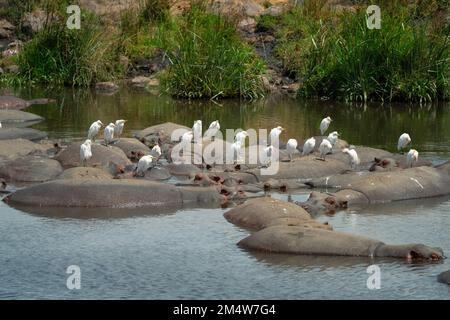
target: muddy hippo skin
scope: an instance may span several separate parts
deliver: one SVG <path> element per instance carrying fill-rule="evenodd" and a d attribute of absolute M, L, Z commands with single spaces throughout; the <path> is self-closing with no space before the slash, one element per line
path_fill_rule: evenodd
<path fill-rule="evenodd" d="M 64 179 L 51 181 L 21 189 L 5 198 L 4 201 L 14 206 L 25 206 L 30 207 L 34 206 L 47 207 L 93 207 L 126 208 L 151 207 L 180 208 L 184 205 L 203 204 L 207 202 L 217 207 L 222 204 L 223 198 L 215 188 L 203 188 L 199 187 L 189 188 L 139 179 L 122 180 L 112 179 Z"/>
<path fill-rule="evenodd" d="M 114 142 L 113 144 L 116 148 L 117 147 L 123 151 L 129 159 L 134 160 L 139 160 L 140 157 L 150 154 L 150 149 L 144 144 L 138 140 L 134 138 L 120 138 L 120 139 Z"/>
<path fill-rule="evenodd" d="M 441 249 L 429 247 L 422 244 L 388 245 L 380 241 L 341 232 L 319 229 L 316 228 L 312 229 L 296 226 L 271 226 L 257 232 L 240 241 L 238 245 L 246 249 L 280 253 L 307 255 L 328 255 L 351 256 L 378 257 L 385 257 L 404 258 L 412 260 L 438 260 L 443 259 L 443 253 Z"/>
<path fill-rule="evenodd" d="M 54 146 L 48 143 L 37 143 L 24 139 L 10 139 L 6 140 L 0 140 L 0 160 L 11 160 L 28 155 L 47 155 Z M 43 140 L 47 142 L 49 141 Z"/>
<path fill-rule="evenodd" d="M 17 139 L 22 138 L 20 139 L 25 139 L 33 141 L 38 141 L 47 138 L 47 134 L 45 132 L 31 128 L 2 128 L 0 131 L 0 140 Z"/>
<path fill-rule="evenodd" d="M 59 162 L 55 160 L 40 156 L 26 156 L 26 157 L 17 159 L 9 162 L 0 162 L 0 177 L 4 178 L 6 181 L 29 182 L 42 182 L 51 180 L 60 175 L 63 170 Z"/>
<path fill-rule="evenodd" d="M 443 272 L 437 276 L 437 278 L 438 282 L 443 283 L 449 285 L 450 285 L 450 270 L 448 271 Z"/>
<path fill-rule="evenodd" d="M 17 127 L 28 126 L 39 122 L 44 120 L 44 118 L 34 114 L 17 110 L 0 109 L 0 122 L 4 128 L 12 126 Z"/>
<path fill-rule="evenodd" d="M 325 193 L 313 192 L 307 201 L 299 204 L 311 213 L 316 213 L 325 212 L 332 213 L 337 210 L 349 207 L 355 205 L 364 205 L 378 203 L 443 196 L 450 194 L 450 161 L 439 166 L 433 167 L 420 167 L 388 172 L 381 172 L 353 182 L 351 185 L 334 193 Z"/>
<path fill-rule="evenodd" d="M 187 131 L 192 130 L 185 126 L 170 122 L 160 124 L 156 125 L 144 129 L 134 134 L 135 138 L 136 138 L 148 146 L 153 147 L 155 144 L 160 143 L 160 145 L 172 144 L 176 143 L 171 141 L 171 135 L 173 131 L 179 129 L 183 129 Z"/>
<path fill-rule="evenodd" d="M 331 230 L 331 226 L 327 224 L 322 224 L 312 219 L 308 212 L 295 204 L 271 198 L 272 197 L 263 197 L 265 198 L 251 199 L 231 210 L 226 212 L 224 216 L 229 222 L 244 228 L 256 230 L 260 230 L 269 226 L 278 225 L 291 225 L 302 226 L 306 228 L 321 228 Z"/>
<path fill-rule="evenodd" d="M 87 166 L 108 166 L 110 162 L 123 167 L 132 164 L 124 152 L 120 149 L 116 147 L 112 146 L 107 147 L 99 144 L 92 144 L 91 148 L 92 152 L 92 158 L 87 161 Z M 80 148 L 81 142 L 74 142 L 69 145 L 59 153 L 56 155 L 55 159 L 59 161 L 64 168 L 78 167 L 81 166 L 80 159 Z"/>
<path fill-rule="evenodd" d="M 65 170 L 56 178 L 59 179 L 112 179 L 113 177 L 110 173 L 104 170 L 99 168 L 85 167 L 73 167 L 75 168 L 70 168 Z"/>
<path fill-rule="evenodd" d="M 55 100 L 44 98 L 29 100 L 28 101 L 17 97 L 11 96 L 0 96 L 0 109 L 13 109 L 17 110 L 26 108 L 32 105 L 39 105 L 48 104 L 52 102 L 55 102 Z"/>

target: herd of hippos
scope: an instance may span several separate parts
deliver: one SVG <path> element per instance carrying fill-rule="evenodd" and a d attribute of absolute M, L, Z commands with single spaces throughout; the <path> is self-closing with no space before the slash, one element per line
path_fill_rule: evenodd
<path fill-rule="evenodd" d="M 169 122 L 152 126 L 134 133 L 134 138 L 120 137 L 126 120 L 119 120 L 106 126 L 98 120 L 89 127 L 87 140 L 70 142 L 66 145 L 47 139 L 46 133 L 27 127 L 42 120 L 39 116 L 21 110 L 33 104 L 44 104 L 53 102 L 49 99 L 25 100 L 10 96 L 0 96 L 0 194 L 8 205 L 33 214 L 45 214 L 56 208 L 65 208 L 74 212 L 92 211 L 121 208 L 161 212 L 174 212 L 185 207 L 233 207 L 223 215 L 226 220 L 249 231 L 250 235 L 238 243 L 241 248 L 268 252 L 307 255 L 322 255 L 401 258 L 411 260 L 435 261 L 444 259 L 443 250 L 422 244 L 389 245 L 377 240 L 336 231 L 327 223 L 321 223 L 313 218 L 319 214 L 330 214 L 349 208 L 360 208 L 371 204 L 450 195 L 450 161 L 435 166 L 419 158 L 416 150 L 412 149 L 405 155 L 363 146 L 349 146 L 347 142 L 338 138 L 337 132 L 324 136 L 331 122 L 329 116 L 320 123 L 321 135 L 301 141 L 289 139 L 287 143 L 279 142 L 279 169 L 275 175 L 262 175 L 260 169 L 265 163 L 251 165 L 246 162 L 210 166 L 174 162 L 171 156 L 174 145 L 181 143 L 201 143 L 204 149 L 212 141 L 211 137 L 221 128 L 218 121 L 212 122 L 202 141 L 194 141 L 196 130 L 201 130 L 201 121 L 195 121 L 193 129 Z M 270 190 L 285 192 L 297 189 L 314 189 L 305 202 L 282 201 L 270 197 Z M 241 133 L 233 142 L 223 141 L 223 157 L 227 149 L 239 152 L 245 144 L 246 135 Z M 408 134 L 401 134 L 398 144 L 398 150 L 405 148 L 411 140 Z M 171 141 L 172 132 L 179 129 L 186 130 L 179 141 Z M 450 284 L 450 270 L 437 276 L 439 281 Z M 278 138 L 284 128 L 276 127 L 270 133 L 270 139 Z M 103 126 L 104 141 L 94 141 Z M 243 155 L 244 161 L 255 146 L 249 145 Z M 275 147 L 269 143 L 267 152 Z"/>

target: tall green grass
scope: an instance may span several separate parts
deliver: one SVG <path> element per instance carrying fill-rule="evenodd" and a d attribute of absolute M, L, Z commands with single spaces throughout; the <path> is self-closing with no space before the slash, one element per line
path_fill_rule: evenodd
<path fill-rule="evenodd" d="M 65 20 L 61 19 L 47 26 L 25 45 L 23 50 L 17 58 L 17 62 L 20 68 L 19 77 L 29 82 L 36 83 L 42 83 L 61 84 L 75 86 L 88 86 L 97 81 L 107 80 L 115 76 L 118 71 L 118 66 L 114 39 L 110 37 L 100 24 L 94 15 L 86 12 L 82 12 L 82 22 L 81 29 L 68 29 L 65 24 Z"/>
<path fill-rule="evenodd" d="M 307 11 L 309 0 L 306 5 L 292 10 L 282 18 L 278 34 L 281 40 L 276 52 L 282 59 L 286 68 L 294 74 L 302 83 L 299 94 L 306 97 L 326 97 L 351 101 L 366 101 L 371 100 L 390 101 L 394 100 L 409 101 L 427 101 L 450 98 L 450 40 L 443 27 L 438 29 L 430 17 L 419 17 L 413 7 L 391 2 L 390 6 L 383 7 L 381 29 L 368 29 L 366 25 L 365 5 L 355 13 L 349 12 L 336 14 L 324 3 L 320 6 L 315 5 L 314 10 Z"/>

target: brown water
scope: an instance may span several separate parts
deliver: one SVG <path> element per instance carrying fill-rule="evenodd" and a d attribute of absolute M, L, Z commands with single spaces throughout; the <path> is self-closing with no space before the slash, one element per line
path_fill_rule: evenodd
<path fill-rule="evenodd" d="M 351 299 L 416 298 L 421 299 L 450 298 L 450 288 L 436 282 L 436 274 L 450 268 L 448 262 L 419 264 L 393 259 L 375 260 L 364 258 L 292 256 L 276 254 L 251 253 L 237 248 L 236 243 L 246 236 L 248 232 L 225 222 L 222 209 L 194 209 L 168 213 L 153 213 L 142 211 L 87 212 L 79 217 L 65 211 L 48 213 L 23 212 L 0 204 L 0 298 L 71 298 L 220 299 L 224 298 Z M 219 118 L 222 128 L 269 128 L 280 124 L 287 129 L 285 139 L 292 137 L 300 139 L 316 134 L 320 120 L 329 114 L 334 120 L 330 129 L 341 132 L 343 138 L 356 145 L 362 144 L 394 150 L 399 134 L 408 131 L 420 156 L 438 162 L 450 158 L 450 105 L 427 106 L 409 105 L 383 106 L 350 106 L 338 103 L 304 101 L 275 97 L 253 103 L 234 101 L 216 103 L 177 101 L 140 91 L 123 90 L 112 96 L 99 95 L 86 90 L 78 91 L 67 89 L 41 89 L 11 92 L 23 97 L 33 98 L 46 96 L 58 99 L 55 105 L 29 107 L 27 111 L 37 113 L 47 119 L 33 127 L 48 132 L 51 138 L 83 138 L 91 122 L 101 119 L 105 124 L 120 118 L 127 119 L 126 134 L 160 122 L 170 121 L 191 126 L 194 120 L 202 119 L 205 124 Z M 341 212 L 333 217 L 318 217 L 324 221 L 329 221 L 336 229 L 379 239 L 392 244 L 418 242 L 442 247 L 446 253 L 450 253 L 450 202 L 446 197 L 421 201 L 411 201 L 367 208 L 359 212 Z M 70 265 L 79 265 L 82 273 L 82 290 L 67 290 L 65 269 Z M 380 266 L 382 274 L 381 290 L 368 290 L 366 267 L 375 263 Z M 294 194 L 294 200 L 306 199 L 307 191 Z M 288 195 L 274 194 L 283 200 Z"/>

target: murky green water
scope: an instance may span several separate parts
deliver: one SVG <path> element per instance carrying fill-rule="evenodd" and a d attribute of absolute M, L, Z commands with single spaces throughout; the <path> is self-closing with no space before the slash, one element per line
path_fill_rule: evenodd
<path fill-rule="evenodd" d="M 431 264 L 413 264 L 394 259 L 374 260 L 363 258 L 290 256 L 276 254 L 248 253 L 235 244 L 249 233 L 226 222 L 222 209 L 196 209 L 167 214 L 128 214 L 84 216 L 79 219 L 63 214 L 41 215 L 22 212 L 0 203 L 0 299 L 15 298 L 114 298 L 181 299 L 222 298 L 350 299 L 417 298 L 421 299 L 450 298 L 450 288 L 436 282 L 436 274 L 450 268 L 448 261 Z M 85 136 L 90 123 L 98 119 L 106 123 L 120 118 L 127 119 L 126 134 L 160 122 L 171 121 L 191 126 L 194 120 L 201 119 L 206 123 L 219 119 L 223 128 L 269 128 L 280 124 L 287 129 L 286 139 L 292 137 L 301 139 L 318 133 L 319 121 L 328 114 L 335 120 L 330 128 L 341 132 L 343 138 L 356 145 L 362 144 L 394 150 L 399 134 L 409 132 L 420 155 L 438 162 L 450 157 L 450 105 L 428 106 L 352 106 L 331 102 L 308 102 L 276 97 L 254 103 L 230 101 L 220 103 L 175 101 L 166 97 L 158 97 L 145 92 L 123 90 L 112 96 L 99 95 L 88 91 L 41 90 L 15 92 L 20 96 L 32 98 L 47 96 L 58 99 L 55 105 L 30 107 L 27 111 L 41 115 L 47 119 L 33 127 L 48 132 L 51 138 L 80 138 Z M 446 197 L 422 201 L 413 201 L 373 207 L 357 212 L 342 212 L 333 217 L 319 217 L 330 222 L 336 229 L 379 239 L 389 243 L 419 242 L 442 247 L 448 256 L 450 249 L 450 202 Z M 66 267 L 77 264 L 82 270 L 82 289 L 71 291 L 66 288 Z M 382 274 L 381 290 L 368 290 L 366 267 L 375 263 L 380 266 Z M 307 192 L 299 192 L 293 197 L 300 201 L 307 196 Z M 283 199 L 287 195 L 274 194 Z"/>

